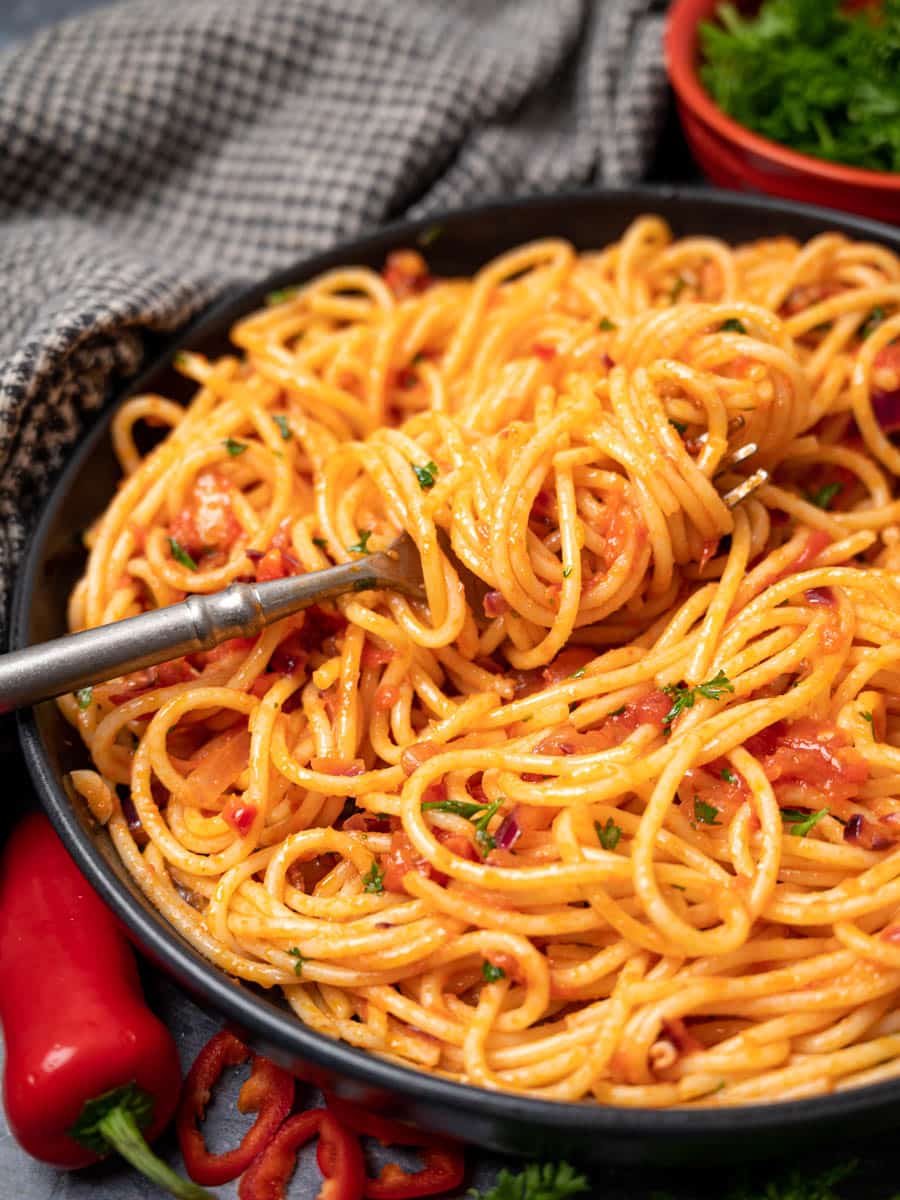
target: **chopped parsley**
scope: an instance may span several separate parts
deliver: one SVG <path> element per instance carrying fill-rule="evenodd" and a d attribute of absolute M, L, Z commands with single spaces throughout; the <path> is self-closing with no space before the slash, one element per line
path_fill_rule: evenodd
<path fill-rule="evenodd" d="M 420 487 L 424 492 L 434 487 L 435 483 L 435 478 L 439 471 L 437 465 L 432 461 L 428 461 L 424 466 L 420 466 L 413 464 L 412 468 Z"/>
<path fill-rule="evenodd" d="M 184 369 L 188 366 L 189 360 L 189 356 L 186 352 L 180 351 L 173 356 L 173 365 L 177 368 Z"/>
<path fill-rule="evenodd" d="M 248 448 L 247 444 L 229 437 L 225 440 L 224 444 L 229 455 L 233 457 L 236 457 L 244 453 Z"/>
<path fill-rule="evenodd" d="M 421 804 L 421 809 L 425 811 L 429 810 L 448 813 L 460 816 L 470 820 L 485 809 L 487 805 L 474 802 L 469 802 L 450 799 L 438 801 L 426 801 Z"/>
<path fill-rule="evenodd" d="M 669 422 L 682 437 L 687 430 L 687 424 L 683 422 L 670 418 Z"/>
<path fill-rule="evenodd" d="M 678 300 L 682 292 L 687 285 L 687 280 L 680 275 L 676 280 L 671 289 L 669 295 L 669 302 L 674 305 Z"/>
<path fill-rule="evenodd" d="M 870 711 L 862 711 L 861 714 L 862 717 L 872 725 L 874 721 L 873 713 Z"/>
<path fill-rule="evenodd" d="M 323 550 L 327 549 L 327 543 L 326 539 L 319 537 L 313 537 L 311 540 L 314 545 Z"/>
<path fill-rule="evenodd" d="M 494 838 L 488 831 L 488 824 L 500 807 L 501 801 L 497 800 L 486 807 L 481 817 L 475 823 L 475 840 L 483 857 L 496 847 L 496 842 Z"/>
<path fill-rule="evenodd" d="M 858 336 L 861 340 L 865 340 L 879 327 L 886 317 L 886 311 L 880 306 L 876 306 L 871 311 L 866 320 L 860 328 Z"/>
<path fill-rule="evenodd" d="M 789 833 L 795 836 L 804 837 L 829 813 L 829 809 L 825 807 L 813 813 L 808 813 L 803 810 L 789 808 L 780 810 L 782 818 L 789 826 Z"/>
<path fill-rule="evenodd" d="M 431 245 L 441 236 L 444 231 L 444 226 L 436 224 L 427 228 L 418 234 L 416 240 L 418 245 L 423 248 Z"/>
<path fill-rule="evenodd" d="M 376 586 L 376 579 L 371 576 L 363 576 L 353 581 L 352 590 L 355 592 L 360 592 L 372 589 Z"/>
<path fill-rule="evenodd" d="M 191 570 L 196 571 L 198 567 L 194 559 L 184 550 L 180 544 L 175 538 L 170 536 L 168 539 L 172 556 L 178 563 Z"/>
<path fill-rule="evenodd" d="M 763 136 L 814 157 L 878 171 L 899 172 L 897 46 L 900 35 L 900 13 L 895 0 L 854 11 L 837 0 L 767 0 L 751 15 L 741 16 L 735 3 L 718 5 L 715 22 L 705 21 L 698 26 L 702 51 L 701 79 L 715 102 L 738 123 Z"/>
<path fill-rule="evenodd" d="M 288 950 L 288 954 L 296 959 L 293 969 L 296 976 L 301 976 L 303 971 L 303 966 L 306 961 L 298 947 L 293 947 Z"/>
<path fill-rule="evenodd" d="M 721 824 L 716 818 L 719 816 L 720 810 L 716 807 L 701 800 L 695 796 L 693 803 L 694 818 L 693 825 L 700 824 L 704 824 L 714 826 Z"/>
<path fill-rule="evenodd" d="M 594 821 L 594 827 L 597 834 L 598 840 L 602 848 L 608 851 L 614 851 L 622 835 L 622 830 L 611 817 L 606 820 L 605 825 L 601 825 L 599 821 Z"/>
<path fill-rule="evenodd" d="M 88 686 L 77 691 L 76 696 L 78 707 L 81 711 L 87 710 L 90 706 L 92 702 L 93 694 L 92 686 Z"/>
<path fill-rule="evenodd" d="M 506 972 L 501 968 L 493 964 L 487 960 L 483 960 L 482 965 L 482 975 L 484 980 L 489 983 L 498 981 L 506 977 Z"/>
<path fill-rule="evenodd" d="M 373 860 L 370 871 L 363 878 L 365 892 L 370 893 L 382 893 L 384 890 L 383 880 L 384 876 L 384 869 L 379 867 L 377 860 Z"/>
<path fill-rule="evenodd" d="M 738 777 L 727 767 L 722 769 L 721 773 L 721 778 L 726 782 L 730 784 L 736 784 L 738 781 Z"/>
<path fill-rule="evenodd" d="M 663 718 L 663 726 L 668 733 L 672 724 L 685 710 L 694 707 L 697 695 L 718 701 L 726 693 L 732 693 L 736 690 L 722 669 L 713 678 L 693 688 L 682 685 L 667 685 L 662 689 L 673 701 L 671 708 Z"/>
<path fill-rule="evenodd" d="M 574 568 L 570 565 L 565 567 L 562 572 L 563 578 L 569 578 L 572 574 Z"/>
<path fill-rule="evenodd" d="M 501 1170 L 493 1187 L 487 1193 L 470 1189 L 467 1200 L 566 1200 L 570 1197 L 591 1191 L 586 1176 L 577 1172 L 566 1162 L 559 1163 L 529 1164 L 522 1172 L 514 1174 L 506 1169 Z"/>
<path fill-rule="evenodd" d="M 834 482 L 826 485 L 814 491 L 807 492 L 806 497 L 809 502 L 818 507 L 824 510 L 828 510 L 832 502 L 842 489 L 842 484 L 838 482 Z"/>
<path fill-rule="evenodd" d="M 287 416 L 283 414 L 273 414 L 273 418 L 279 429 L 283 440 L 287 441 L 291 440 L 292 432 L 289 425 Z"/>
<path fill-rule="evenodd" d="M 628 706 L 624 704 L 607 714 L 607 716 L 612 717 L 618 716 L 623 714 L 626 710 Z"/>
<path fill-rule="evenodd" d="M 347 547 L 349 553 L 369 554 L 368 546 L 368 542 L 372 535 L 372 530 L 364 529 L 358 529 L 358 542 Z"/>
<path fill-rule="evenodd" d="M 585 674 L 586 667 L 580 667 L 575 671 L 571 674 L 569 678 L 574 679 L 578 679 L 582 678 Z"/>
<path fill-rule="evenodd" d="M 265 302 L 267 306 L 272 306 L 281 304 L 293 298 L 297 293 L 299 289 L 295 286 L 270 292 L 265 298 Z"/>
<path fill-rule="evenodd" d="M 599 329 L 605 332 L 614 331 L 618 328 L 615 323 L 611 321 L 608 317 L 604 316 L 599 323 Z"/>
<path fill-rule="evenodd" d="M 730 318 L 723 323 L 719 328 L 719 332 L 734 332 L 742 334 L 747 334 L 746 328 L 740 320 L 736 318 Z"/>

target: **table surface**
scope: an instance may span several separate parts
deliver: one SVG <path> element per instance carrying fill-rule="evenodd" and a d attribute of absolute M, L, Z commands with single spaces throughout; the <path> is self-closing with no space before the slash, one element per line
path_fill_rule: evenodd
<path fill-rule="evenodd" d="M 890 1139 L 828 1147 L 799 1147 L 794 1162 L 753 1169 L 747 1177 L 753 1187 L 742 1191 L 741 1170 L 660 1174 L 649 1161 L 645 1171 L 611 1169 L 593 1174 L 591 1195 L 606 1200 L 728 1200 L 732 1194 L 735 1200 L 831 1200 L 831 1195 L 797 1190 L 775 1196 L 765 1190 L 770 1181 L 796 1169 L 808 1179 L 834 1164 L 856 1160 L 855 1170 L 837 1189 L 842 1200 L 897 1200 L 900 1188 L 897 1158 L 888 1148 Z M 161 1193 L 132 1172 L 112 1164 L 63 1176 L 28 1159 L 15 1144 L 0 1112 L 0 1194 L 20 1200 L 146 1200 Z M 169 982 L 149 975 L 147 984 L 152 1006 L 172 1025 L 185 1066 L 217 1025 L 215 1018 L 200 1010 Z M 97 0 L 0 0 L 0 50 L 49 22 L 82 13 L 97 6 Z M 650 175 L 651 181 L 697 181 L 671 105 Z M 502 1165 L 516 1166 L 495 1156 L 472 1153 L 468 1157 L 471 1167 L 466 1185 L 487 1188 Z M 17 780 L 7 777 L 6 794 L 17 799 L 0 807 L 0 834 L 4 835 L 18 808 L 27 802 L 29 788 L 22 771 Z M 233 1112 L 229 1098 L 211 1109 L 211 1125 L 226 1146 L 230 1135 L 247 1123 L 228 1115 Z M 301 1157 L 298 1174 L 306 1177 L 292 1186 L 291 1195 L 313 1195 L 316 1171 L 310 1147 Z M 0 733 L 0 752 L 6 761 L 20 762 L 14 749 L 10 750 L 13 730 L 7 721 Z M 170 1133 L 157 1146 L 176 1166 L 179 1159 Z M 216 1191 L 223 1200 L 236 1195 L 233 1185 Z"/>

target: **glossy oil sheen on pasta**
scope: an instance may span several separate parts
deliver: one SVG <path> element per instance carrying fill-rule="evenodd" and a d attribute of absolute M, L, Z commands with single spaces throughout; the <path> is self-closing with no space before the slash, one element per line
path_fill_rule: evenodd
<path fill-rule="evenodd" d="M 826 233 L 804 246 L 780 237 L 732 248 L 710 236 L 675 240 L 661 219 L 643 217 L 609 247 L 584 254 L 553 238 L 515 249 L 468 278 L 432 279 L 417 251 L 392 254 L 384 272 L 340 269 L 274 301 L 233 328 L 234 355 L 212 361 L 187 353 L 177 365 L 197 386 L 187 409 L 155 394 L 130 400 L 114 419 L 114 443 L 127 478 L 88 536 L 89 567 L 71 597 L 71 627 L 94 626 L 244 578 L 270 578 L 352 560 L 408 530 L 422 553 L 428 603 L 378 591 L 357 593 L 212 652 L 123 678 L 61 701 L 95 762 L 72 778 L 144 893 L 203 954 L 232 976 L 282 991 L 297 1017 L 313 1029 L 445 1077 L 536 1096 L 634 1106 L 729 1105 L 812 1096 L 897 1074 L 900 1066 L 900 502 L 894 495 L 900 456 L 874 416 L 900 389 L 900 261 L 884 248 Z M 472 609 L 436 532 L 488 587 L 481 612 Z M 720 496 L 760 467 L 771 480 L 732 511 Z M 142 458 L 131 435 L 137 422 L 167 426 L 167 437 Z M 735 468 L 727 457 L 750 442 L 758 449 Z"/>

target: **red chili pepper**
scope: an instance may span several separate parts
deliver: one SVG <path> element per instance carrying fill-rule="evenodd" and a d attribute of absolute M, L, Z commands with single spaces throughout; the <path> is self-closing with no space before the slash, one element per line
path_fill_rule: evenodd
<path fill-rule="evenodd" d="M 270 1143 L 290 1111 L 294 1096 L 294 1077 L 264 1057 L 254 1056 L 251 1074 L 243 1086 L 237 1102 L 241 1112 L 255 1111 L 259 1115 L 238 1146 L 221 1154 L 210 1154 L 198 1125 L 203 1118 L 213 1089 L 226 1067 L 240 1065 L 250 1056 L 250 1050 L 231 1032 L 222 1030 L 211 1038 L 198 1054 L 185 1080 L 176 1118 L 176 1129 L 187 1172 L 197 1182 L 212 1186 L 222 1184 L 237 1178 Z"/>
<path fill-rule="evenodd" d="M 83 878 L 45 817 L 34 813 L 23 820 L 9 838 L 0 861 L 0 1013 L 6 1041 L 4 1104 L 12 1131 L 23 1148 L 34 1157 L 61 1168 L 86 1166 L 116 1150 L 161 1187 L 186 1200 L 209 1200 L 209 1193 L 177 1176 L 151 1150 L 146 1140 L 156 1137 L 171 1119 L 180 1085 L 180 1067 L 172 1036 L 143 1003 L 133 954 L 113 916 Z"/>
<path fill-rule="evenodd" d="M 425 1166 L 417 1172 L 409 1173 L 394 1163 L 385 1164 L 377 1179 L 366 1178 L 363 1195 L 370 1200 L 411 1200 L 415 1198 L 441 1194 L 459 1187 L 464 1177 L 465 1165 L 462 1149 L 445 1139 L 378 1115 L 326 1092 L 325 1097 L 329 1109 L 342 1124 L 358 1134 L 374 1137 L 385 1145 L 403 1145 L 421 1148 Z M 320 1166 L 327 1150 L 320 1147 Z"/>
<path fill-rule="evenodd" d="M 264 1151 L 242 1177 L 238 1191 L 239 1200 L 283 1200 L 287 1183 L 295 1168 L 298 1150 L 318 1133 L 320 1139 L 317 1156 L 320 1169 L 326 1178 L 318 1195 L 318 1200 L 362 1200 L 365 1174 L 362 1153 L 357 1139 L 343 1127 L 324 1109 L 315 1109 L 290 1117 L 283 1125 Z"/>

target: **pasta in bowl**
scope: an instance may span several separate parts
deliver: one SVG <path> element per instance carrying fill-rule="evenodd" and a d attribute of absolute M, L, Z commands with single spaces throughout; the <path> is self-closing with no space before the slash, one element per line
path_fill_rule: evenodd
<path fill-rule="evenodd" d="M 900 390 L 900 260 L 885 247 L 829 232 L 804 243 L 780 235 L 732 247 L 712 236 L 675 238 L 660 217 L 635 220 L 615 243 L 586 252 L 551 237 L 501 255 L 470 277 L 434 277 L 418 249 L 392 253 L 382 271 L 340 267 L 284 294 L 233 327 L 234 352 L 214 358 L 187 351 L 176 364 L 196 389 L 186 409 L 155 393 L 133 397 L 118 410 L 111 433 L 126 479 L 87 537 L 89 562 L 68 606 L 72 629 L 92 626 L 245 578 L 266 579 L 359 558 L 407 530 L 421 552 L 428 601 L 365 590 L 223 647 L 62 700 L 94 763 L 72 779 L 145 896 L 211 961 L 235 978 L 279 990 L 306 1027 L 444 1078 L 533 1097 L 631 1107 L 720 1106 L 811 1097 L 896 1075 L 900 1061 L 896 1000 L 900 986 L 900 794 L 898 790 L 898 452 L 885 433 Z M 486 586 L 481 608 L 471 605 L 443 541 Z M 722 496 L 753 469 L 768 479 L 733 510 Z M 133 433 L 140 422 L 167 427 L 166 437 L 143 455 Z"/>

